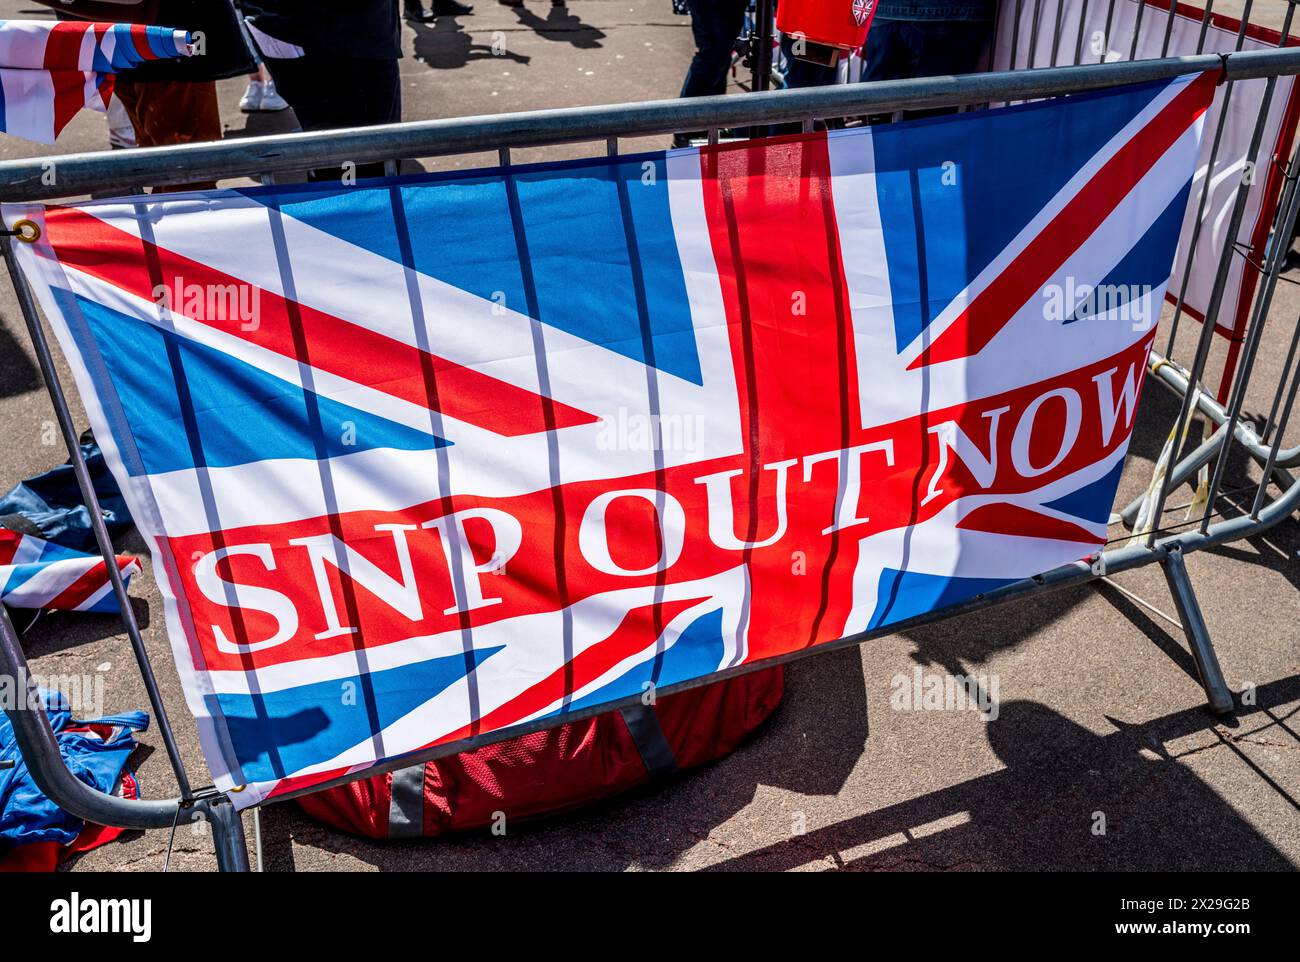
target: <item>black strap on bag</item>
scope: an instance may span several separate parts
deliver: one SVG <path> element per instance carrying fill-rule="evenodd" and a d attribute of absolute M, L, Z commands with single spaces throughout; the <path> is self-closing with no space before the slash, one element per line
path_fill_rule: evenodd
<path fill-rule="evenodd" d="M 653 706 L 641 704 L 621 709 L 620 713 L 644 765 L 651 778 L 659 778 L 676 772 L 678 768 L 677 761 L 660 724 Z"/>

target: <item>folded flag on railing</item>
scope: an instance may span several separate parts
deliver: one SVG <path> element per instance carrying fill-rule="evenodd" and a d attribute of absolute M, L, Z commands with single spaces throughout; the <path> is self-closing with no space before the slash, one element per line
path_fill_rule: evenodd
<path fill-rule="evenodd" d="M 89 611 L 103 613 L 116 613 L 119 609 L 108 575 L 107 567 L 102 558 L 51 543 L 33 535 L 0 528 L 0 602 L 11 607 L 33 609 Z M 124 579 L 128 580 L 141 569 L 138 560 L 132 556 L 118 555 L 116 560 Z"/>
<path fill-rule="evenodd" d="M 0 20 L 0 130 L 34 141 L 51 144 L 81 107 L 105 110 L 112 90 L 113 74 L 151 60 L 189 56 L 189 36 L 184 30 L 133 24 Z"/>
<path fill-rule="evenodd" d="M 185 30 L 137 24 L 72 21 L 61 22 L 16 20 L 0 20 L 0 67 L 24 69 L 75 70 L 111 73 L 127 69 L 147 61 L 188 56 L 189 38 Z"/>
<path fill-rule="evenodd" d="M 174 652 L 213 776 L 240 807 L 426 749 L 519 730 L 926 615 L 1063 564 L 1080 564 L 1103 543 L 1217 73 L 922 121 L 670 152 L 345 185 L 281 186 L 3 210 L 6 224 L 32 219 L 42 235 L 17 249 L 74 372 L 96 436 L 155 558 Z"/>

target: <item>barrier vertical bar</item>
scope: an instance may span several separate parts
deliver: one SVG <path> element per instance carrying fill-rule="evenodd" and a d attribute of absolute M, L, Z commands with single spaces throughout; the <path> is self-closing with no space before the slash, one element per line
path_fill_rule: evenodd
<path fill-rule="evenodd" d="M 1024 0 L 1016 0 L 1011 37 L 1011 42 L 1007 70 L 1017 70 L 1017 61 L 1019 41 L 1020 25 Z M 992 40 L 991 45 L 996 42 Z"/>
<path fill-rule="evenodd" d="M 1035 61 L 1039 26 L 1041 21 L 1041 11 L 1043 0 L 1035 0 L 1031 23 L 1031 29 L 1027 54 L 1026 68 L 1032 70 L 1035 66 Z"/>
<path fill-rule="evenodd" d="M 250 871 L 250 866 L 246 842 L 240 815 L 228 801 L 212 806 L 210 822 L 213 831 L 214 849 L 219 871 L 246 873 Z"/>
<path fill-rule="evenodd" d="M 1176 18 L 1178 3 L 1174 0 L 1170 0 L 1170 5 L 1166 21 L 1165 32 L 1162 43 L 1160 58 L 1168 57 L 1168 51 L 1172 36 L 1172 31 Z"/>
<path fill-rule="evenodd" d="M 1300 145 L 1297 145 L 1286 175 L 1285 205 L 1280 209 L 1266 259 L 1264 284 L 1257 298 L 1244 349 L 1242 361 L 1234 379 L 1228 406 L 1228 415 L 1222 448 L 1216 460 L 1200 530 L 1206 532 L 1222 480 L 1247 388 L 1282 266 L 1296 220 L 1300 192 L 1295 191 L 1295 177 L 1300 158 Z M 1294 6 L 1289 6 L 1284 38 L 1289 27 Z M 1268 473 L 1261 480 L 1261 486 L 1268 485 Z"/>
<path fill-rule="evenodd" d="M 124 581 L 117 565 L 115 551 L 103 517 L 103 513 L 88 470 L 68 405 L 30 289 L 18 265 L 13 245 L 18 242 L 11 236 L 0 247 L 38 361 L 73 468 L 79 489 L 87 509 L 92 529 L 134 654 L 144 682 L 147 693 L 182 799 L 189 800 L 193 793 L 141 634 Z"/>
<path fill-rule="evenodd" d="M 1056 67 L 1058 58 L 1058 51 L 1060 40 L 1060 34 L 1064 12 L 1064 2 L 1058 2 L 1057 9 L 1052 38 L 1049 66 Z"/>
<path fill-rule="evenodd" d="M 1228 714 L 1234 706 L 1232 695 L 1226 683 L 1184 563 L 1182 550 L 1176 544 L 1161 558 L 1161 565 L 1172 595 L 1211 708 L 1216 714 Z"/>
<path fill-rule="evenodd" d="M 770 88 L 772 67 L 775 5 L 773 0 L 758 0 L 756 11 L 755 30 L 751 36 L 753 63 L 752 91 L 763 92 Z"/>
<path fill-rule="evenodd" d="M 1081 64 L 1082 53 L 1084 36 L 1088 10 L 1089 0 L 1082 0 L 1080 15 L 1078 32 L 1073 60 L 1073 65 L 1077 66 Z"/>
<path fill-rule="evenodd" d="M 1172 359 L 1175 339 L 1184 307 L 1186 295 L 1203 225 L 1204 214 L 1225 127 L 1235 81 L 1228 81 L 1225 87 L 1213 143 L 1207 166 L 1207 173 L 1203 184 L 1186 261 L 1165 350 L 1165 357 Z M 1253 0 L 1246 0 L 1241 23 L 1233 50 L 1241 51 L 1252 7 Z M 1197 50 L 1198 54 L 1202 52 L 1212 4 L 1207 3 Z M 1260 122 L 1257 127 L 1261 127 L 1267 111 L 1267 102 L 1261 107 Z M 1235 231 L 1230 237 L 1230 244 L 1235 238 Z M 1207 325 L 1210 312 L 1207 308 Z"/>
<path fill-rule="evenodd" d="M 1276 426 L 1276 433 L 1263 472 L 1263 477 L 1252 506 L 1250 516 L 1252 520 L 1258 518 L 1263 506 L 1264 495 L 1277 460 L 1287 425 L 1293 409 L 1300 383 L 1300 367 L 1296 367 L 1286 402 Z M 1300 342 L 1300 321 L 1298 321 L 1293 336 L 1288 358 L 1294 358 L 1297 346 Z M 1280 382 L 1278 398 L 1283 392 L 1283 386 Z"/>
<path fill-rule="evenodd" d="M 1214 283 L 1206 310 L 1199 340 L 1188 379 L 1188 390 L 1182 400 L 1177 426 L 1183 424 L 1188 415 L 1192 394 L 1203 376 L 1225 291 L 1232 258 L 1236 252 L 1235 242 L 1243 218 L 1250 185 L 1242 181 L 1237 187 L 1227 233 L 1228 240 L 1221 254 Z M 1267 77 L 1265 90 L 1247 154 L 1251 159 L 1258 154 L 1277 78 Z M 1171 485 L 1171 477 L 1165 474 L 1152 514 L 1153 526 L 1147 544 L 1154 545 L 1159 524 Z M 1223 129 L 1234 81 L 1229 81 L 1225 88 L 1223 104 L 1216 144 Z M 1247 0 L 1237 44 L 1240 49 L 1250 12 L 1251 0 Z M 1212 158 L 1207 170 L 1202 199 L 1203 203 L 1212 178 L 1214 166 Z M 1284 44 L 1289 33 L 1294 7 L 1288 6 L 1283 37 Z M 1193 256 L 1190 252 L 1184 278 L 1184 289 L 1190 272 Z"/>
<path fill-rule="evenodd" d="M 1107 51 L 1110 44 L 1111 31 L 1116 4 L 1116 0 L 1109 0 L 1103 36 L 1102 50 L 1099 53 L 1099 64 L 1105 61 Z"/>
<path fill-rule="evenodd" d="M 1279 380 L 1279 388 L 1273 399 L 1269 414 L 1265 421 L 1261 435 L 1261 439 L 1267 444 L 1270 439 L 1277 422 L 1278 412 L 1284 392 L 1283 386 L 1290 375 L 1297 351 L 1297 339 L 1293 337 Z M 1297 326 L 1300 328 L 1300 321 Z"/>
<path fill-rule="evenodd" d="M 1140 36 L 1145 8 L 1146 4 L 1146 0 L 1138 0 L 1136 19 L 1133 32 L 1133 37 L 1129 57 L 1130 61 L 1135 60 Z"/>

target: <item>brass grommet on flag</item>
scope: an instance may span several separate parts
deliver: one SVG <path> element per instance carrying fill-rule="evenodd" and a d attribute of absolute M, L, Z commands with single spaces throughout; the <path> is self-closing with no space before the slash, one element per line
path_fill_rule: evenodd
<path fill-rule="evenodd" d="M 20 241 L 30 244 L 34 243 L 41 237 L 41 229 L 36 223 L 28 219 L 21 219 L 14 223 L 12 234 Z"/>

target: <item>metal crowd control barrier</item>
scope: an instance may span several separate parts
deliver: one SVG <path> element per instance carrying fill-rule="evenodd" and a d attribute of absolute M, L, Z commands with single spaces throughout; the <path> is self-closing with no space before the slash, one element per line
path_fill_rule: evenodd
<path fill-rule="evenodd" d="M 0 162 L 0 201 L 29 202 L 162 185 L 243 177 L 263 178 L 317 166 L 382 162 L 395 171 L 398 160 L 496 150 L 507 166 L 512 148 L 601 141 L 616 155 L 620 138 L 707 128 L 714 142 L 721 128 L 800 122 L 810 130 L 814 120 L 882 114 L 898 110 L 974 106 L 1068 94 L 1210 70 L 1220 71 L 1227 82 L 1300 74 L 1300 49 L 1205 55 L 849 85 L 808 90 L 520 113 L 146 149 L 66 155 L 56 158 L 57 181 L 48 183 L 50 157 Z M 1227 407 L 1198 394 L 1195 408 L 1218 429 L 1165 475 L 1159 494 L 1161 507 L 1172 488 L 1217 456 L 1214 490 L 1202 517 L 1184 532 L 1154 527 L 1144 544 L 1117 537 L 1111 550 L 884 629 L 862 633 L 811 649 L 825 652 L 1041 592 L 1065 588 L 1154 563 L 1162 565 L 1212 710 L 1227 713 L 1235 704 L 1220 669 L 1183 560 L 1185 554 L 1254 535 L 1288 517 L 1300 504 L 1300 487 L 1288 470 L 1300 464 L 1300 448 L 1281 448 L 1300 382 L 1300 365 L 1294 365 L 1300 333 L 1298 324 L 1263 434 L 1241 420 L 1242 403 L 1286 243 L 1275 243 L 1268 254 L 1268 274 L 1252 324 L 1249 343 Z M 113 554 L 47 338 L 28 287 L 16 264 L 12 236 L 0 245 L 92 522 L 180 791 L 180 797 L 163 801 L 127 800 L 102 794 L 75 779 L 63 764 L 45 712 L 18 706 L 9 711 L 20 749 L 40 787 L 62 808 L 91 822 L 133 828 L 165 828 L 205 819 L 212 826 L 219 868 L 246 871 L 249 866 L 241 822 L 228 797 L 212 789 L 193 791 Z M 1261 476 L 1251 507 L 1230 518 L 1216 509 L 1224 462 L 1234 441 L 1260 466 Z M 1210 339 L 1203 333 L 1190 369 L 1158 356 L 1152 360 L 1153 376 L 1183 395 L 1180 424 L 1205 365 Z M 500 733 L 462 740 L 382 765 L 366 774 L 401 768 L 555 724 L 541 719 Z M 0 606 L 0 671 L 16 679 L 31 679 L 11 621 Z M 1286 194 L 1276 236 L 1287 241 L 1300 204 L 1295 156 L 1287 167 Z M 708 678 L 663 687 L 664 695 L 805 656 L 804 651 L 728 670 Z M 636 704 L 635 698 L 571 714 L 572 719 Z M 1242 184 L 1235 206 L 1243 206 L 1249 185 Z M 348 781 L 343 778 L 316 786 L 315 790 Z M 1270 480 L 1280 492 L 1269 498 Z"/>

